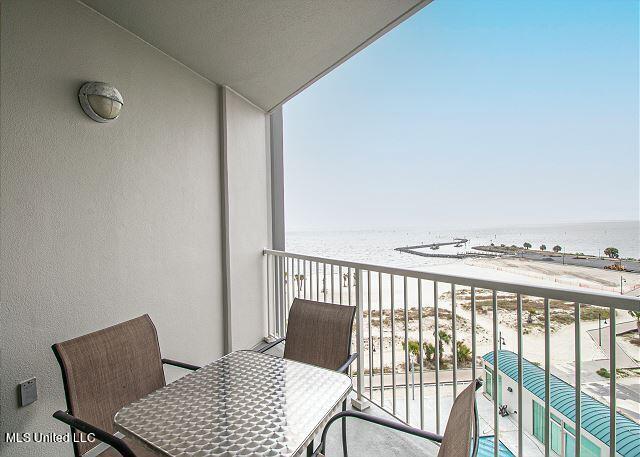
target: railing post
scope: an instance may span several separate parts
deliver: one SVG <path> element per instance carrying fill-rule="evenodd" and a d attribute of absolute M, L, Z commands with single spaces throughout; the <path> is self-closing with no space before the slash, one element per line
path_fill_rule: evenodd
<path fill-rule="evenodd" d="M 363 328 L 363 276 L 361 268 L 355 270 L 356 276 L 356 350 L 358 355 L 357 358 L 357 377 L 356 388 L 357 398 L 351 400 L 352 406 L 356 409 L 360 411 L 367 409 L 370 405 L 369 402 L 364 399 L 362 395 L 364 388 L 364 381 Z"/>
<path fill-rule="evenodd" d="M 523 346 L 522 311 L 522 298 L 520 294 L 517 294 L 517 342 L 518 364 L 518 445 L 518 457 L 523 457 L 524 453 L 523 444 L 523 414 L 519 412 L 523 411 Z"/>
<path fill-rule="evenodd" d="M 610 315 L 610 320 L 609 335 L 610 339 L 609 344 L 609 359 L 610 365 L 609 369 L 610 375 L 609 382 L 610 380 L 610 399 L 609 403 L 610 409 L 610 432 L 609 455 L 612 457 L 616 457 L 616 437 L 617 433 L 616 424 L 616 414 L 617 410 L 616 401 L 616 346 L 616 333 L 617 329 L 616 318 L 616 308 L 612 306 L 609 307 Z"/>
<path fill-rule="evenodd" d="M 287 258 L 283 256 L 281 258 L 279 274 L 278 280 L 280 289 L 280 302 L 281 306 L 282 326 L 282 332 L 281 336 L 284 336 L 286 333 L 286 323 L 288 316 L 288 304 L 286 299 L 285 288 L 285 263 L 287 262 Z"/>
<path fill-rule="evenodd" d="M 472 378 L 475 380 L 477 376 L 476 371 L 476 361 L 477 357 L 476 340 L 476 308 L 475 287 L 471 286 L 471 326 L 472 332 L 471 336 L 472 340 Z"/>
<path fill-rule="evenodd" d="M 455 283 L 451 283 L 451 296 L 452 318 L 452 353 L 453 359 L 452 361 L 453 369 L 452 375 L 453 393 L 454 402 L 457 396 L 457 346 L 456 323 L 457 319 L 456 306 L 456 287 Z"/>
<path fill-rule="evenodd" d="M 498 314 L 497 291 L 493 289 L 492 294 L 493 327 L 493 349 L 494 359 L 493 368 L 492 387 L 494 440 L 494 457 L 499 457 L 499 444 L 500 440 L 499 433 L 499 419 L 498 414 L 499 410 L 498 397 L 498 379 L 500 366 L 499 361 L 500 357 L 499 352 L 500 343 L 499 338 L 498 323 Z"/>
<path fill-rule="evenodd" d="M 367 270 L 367 303 L 368 315 L 367 319 L 368 333 L 368 355 L 369 377 L 369 397 L 373 402 L 373 348 L 372 327 L 371 323 L 372 315 L 371 282 L 371 272 Z"/>
<path fill-rule="evenodd" d="M 405 413 L 406 423 L 410 425 L 410 410 L 411 400 L 409 394 L 409 374 L 410 362 L 409 351 L 408 326 L 409 328 L 408 319 L 408 280 L 407 276 L 404 276 L 403 286 L 404 316 L 404 342 L 405 386 Z"/>
<path fill-rule="evenodd" d="M 385 389 L 384 372 L 384 335 L 383 312 L 383 295 L 382 286 L 383 282 L 382 273 L 378 271 L 378 296 L 379 318 L 380 333 L 379 344 L 380 352 L 379 350 L 380 364 L 380 405 L 384 410 L 384 393 Z"/>
<path fill-rule="evenodd" d="M 267 317 L 267 333 L 265 341 L 269 342 L 275 340 L 275 320 L 273 315 L 271 295 L 271 286 L 270 284 L 271 280 L 270 255 L 265 252 L 264 256 L 266 263 L 266 295 Z"/>
<path fill-rule="evenodd" d="M 280 257 L 276 256 L 273 256 L 273 305 L 276 312 L 276 320 L 275 324 L 276 332 L 276 336 L 278 337 L 282 336 L 282 324 L 283 318 L 282 313 L 282 309 L 280 301 Z"/>
<path fill-rule="evenodd" d="M 544 439 L 545 457 L 549 457 L 551 455 L 550 430 L 550 419 L 551 397 L 551 372 L 551 362 L 550 335 L 551 331 L 550 320 L 551 316 L 550 311 L 550 302 L 548 298 L 544 298 L 545 334 L 545 402 Z"/>
<path fill-rule="evenodd" d="M 439 325 L 438 291 L 438 282 L 434 280 L 433 285 L 434 320 L 435 331 L 434 332 L 434 339 L 435 353 L 434 357 L 435 363 L 435 378 L 436 396 L 435 400 L 436 412 L 436 433 L 440 435 L 440 380 L 439 375 L 440 369 L 439 360 L 440 348 Z"/>
<path fill-rule="evenodd" d="M 581 429 L 582 425 L 581 420 L 581 346 L 580 303 L 575 303 L 575 337 L 575 401 L 575 443 L 575 457 L 581 457 Z"/>
<path fill-rule="evenodd" d="M 418 278 L 418 310 L 419 322 L 418 326 L 419 334 L 419 363 L 420 399 L 420 428 L 424 431 L 424 371 L 423 367 L 424 363 L 423 336 L 423 315 L 422 292 L 422 281 Z"/>

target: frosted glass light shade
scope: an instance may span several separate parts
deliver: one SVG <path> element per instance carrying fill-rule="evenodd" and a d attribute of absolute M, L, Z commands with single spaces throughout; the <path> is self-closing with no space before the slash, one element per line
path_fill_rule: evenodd
<path fill-rule="evenodd" d="M 100 82 L 87 82 L 80 88 L 78 96 L 79 100 L 84 112 L 93 120 L 104 123 L 116 119 L 119 115 L 123 106 L 123 100 L 121 95 L 117 89 L 108 83 Z"/>
<path fill-rule="evenodd" d="M 87 96 L 89 104 L 94 112 L 102 118 L 111 120 L 117 118 L 123 105 L 119 102 L 103 96 L 99 95 L 89 95 Z"/>

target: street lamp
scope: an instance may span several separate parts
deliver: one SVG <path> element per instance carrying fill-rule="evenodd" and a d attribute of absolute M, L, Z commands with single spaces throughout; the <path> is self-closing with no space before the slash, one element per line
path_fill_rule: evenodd
<path fill-rule="evenodd" d="M 602 329 L 601 314 L 602 313 L 598 312 L 599 331 L 599 346 L 602 346 Z M 607 319 L 604 319 L 604 324 L 607 325 Z"/>
<path fill-rule="evenodd" d="M 505 340 L 502 336 L 502 332 L 500 330 L 499 335 L 499 344 L 500 350 L 502 350 L 502 346 L 507 344 Z"/>

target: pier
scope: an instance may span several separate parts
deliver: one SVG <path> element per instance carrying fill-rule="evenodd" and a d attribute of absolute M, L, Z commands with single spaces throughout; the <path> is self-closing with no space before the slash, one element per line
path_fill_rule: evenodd
<path fill-rule="evenodd" d="M 454 238 L 453 241 L 445 242 L 433 243 L 401 247 L 393 249 L 397 251 L 420 256 L 424 257 L 441 258 L 446 258 L 459 259 L 475 257 L 490 257 L 492 258 L 498 256 L 495 254 L 484 253 L 476 252 L 468 252 L 452 254 L 443 254 L 420 251 L 420 249 L 427 249 L 436 250 L 443 246 L 450 246 L 448 245 L 461 246 L 470 240 L 463 238 Z"/>
<path fill-rule="evenodd" d="M 442 246 L 464 244 L 465 244 L 470 240 L 463 238 L 455 238 L 450 242 L 446 242 L 426 244 L 420 245 L 410 246 L 395 248 L 395 250 L 399 251 L 403 251 L 428 248 L 436 249 Z"/>

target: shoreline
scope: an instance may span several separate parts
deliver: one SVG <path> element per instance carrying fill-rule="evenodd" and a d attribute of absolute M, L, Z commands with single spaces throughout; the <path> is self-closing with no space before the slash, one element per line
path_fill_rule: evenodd
<path fill-rule="evenodd" d="M 510 246 L 503 244 L 497 246 L 493 244 L 474 246 L 469 250 L 462 252 L 455 252 L 439 253 L 424 251 L 423 249 L 437 250 L 442 246 L 454 245 L 459 248 L 470 240 L 462 238 L 454 238 L 453 241 L 398 247 L 394 248 L 394 251 L 429 258 L 445 258 L 462 260 L 479 258 L 490 259 L 515 259 L 542 262 L 549 264 L 559 264 L 563 266 L 577 266 L 609 271 L 640 274 L 640 259 L 596 256 L 579 252 L 573 253 L 552 250 L 550 251 L 518 247 L 514 245 Z M 560 250 L 560 246 L 555 246 Z"/>
<path fill-rule="evenodd" d="M 543 262 L 524 258 L 504 257 L 489 259 L 466 259 L 463 264 L 481 269 L 502 272 L 511 275 L 523 276 L 546 282 L 615 293 L 620 293 L 621 277 L 623 280 L 622 289 L 625 294 L 640 296 L 640 276 L 635 272 L 608 270 L 578 265 L 572 265 Z"/>

